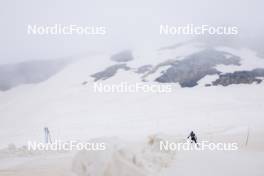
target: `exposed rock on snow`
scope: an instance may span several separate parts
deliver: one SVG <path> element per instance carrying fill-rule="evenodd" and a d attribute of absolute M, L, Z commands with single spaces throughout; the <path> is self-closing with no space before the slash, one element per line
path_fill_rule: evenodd
<path fill-rule="evenodd" d="M 255 82 L 256 83 L 261 83 L 262 81 L 262 79 L 257 78 L 260 77 L 264 77 L 264 69 L 255 69 L 251 71 L 237 71 L 233 73 L 228 73 L 220 75 L 218 79 L 214 81 L 213 80 L 213 85 L 217 86 L 218 85 L 227 86 L 233 84 L 251 84 Z"/>
<path fill-rule="evenodd" d="M 90 75 L 96 79 L 93 81 L 104 80 L 105 80 L 113 76 L 117 73 L 117 71 L 121 69 L 125 70 L 129 70 L 130 68 L 125 64 L 118 64 L 111 66 L 102 71 L 99 72 L 92 75 Z"/>
<path fill-rule="evenodd" d="M 110 59 L 117 62 L 125 62 L 130 61 L 134 59 L 131 51 L 129 50 L 125 50 L 121 52 L 116 54 L 112 55 Z"/>
<path fill-rule="evenodd" d="M 188 43 L 181 43 L 172 47 L 159 49 L 157 55 L 150 55 L 145 59 L 154 58 L 149 62 L 139 63 L 135 65 L 134 61 L 140 60 L 140 58 L 126 64 L 119 64 L 108 67 L 104 70 L 91 75 L 94 79 L 94 81 L 101 80 L 105 80 L 116 75 L 122 74 L 116 72 L 120 69 L 126 70 L 129 73 L 133 72 L 137 76 L 139 80 L 144 82 L 146 81 L 151 82 L 155 81 L 161 83 L 177 83 L 182 87 L 193 87 L 198 85 L 203 78 L 217 75 L 215 79 L 203 85 L 204 86 L 219 85 L 223 85 L 227 86 L 231 84 L 238 84 L 245 83 L 250 84 L 255 82 L 260 83 L 261 79 L 256 78 L 259 74 L 262 78 L 262 73 L 257 73 L 256 68 L 263 68 L 264 66 L 264 62 L 258 67 L 254 63 L 261 61 L 252 50 L 238 50 L 230 48 L 220 48 L 222 47 L 214 48 L 204 45 L 194 46 L 201 49 L 193 53 L 189 51 L 189 54 L 181 55 L 172 52 L 166 55 L 167 50 L 172 51 L 180 50 L 180 48 L 189 48 Z M 127 61 L 127 59 L 123 60 L 120 58 L 126 58 L 133 57 L 131 51 L 124 51 L 113 56 L 110 60 Z M 251 73 L 247 70 L 256 70 Z M 233 74 L 234 71 L 238 71 L 237 72 Z M 135 57 L 141 57 L 136 55 Z"/>
<path fill-rule="evenodd" d="M 144 65 L 140 67 L 139 67 L 136 72 L 137 73 L 142 74 L 148 72 L 152 69 L 152 65 Z"/>
<path fill-rule="evenodd" d="M 221 73 L 216 69 L 214 67 L 219 64 L 230 65 L 239 65 L 239 57 L 233 55 L 229 53 L 217 51 L 212 49 L 208 49 L 197 53 L 196 53 L 186 57 L 184 60 L 180 61 L 175 61 L 167 71 L 161 76 L 157 78 L 156 79 L 157 82 L 166 83 L 178 83 L 183 87 L 192 87 L 196 86 L 198 81 L 207 75 L 212 75 Z M 229 56 L 228 58 L 225 56 Z"/>

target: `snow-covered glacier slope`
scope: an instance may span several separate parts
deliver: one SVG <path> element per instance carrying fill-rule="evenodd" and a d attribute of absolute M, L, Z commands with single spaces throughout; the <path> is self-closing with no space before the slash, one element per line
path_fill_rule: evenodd
<path fill-rule="evenodd" d="M 131 161 L 130 153 L 135 153 L 142 157 L 146 157 L 140 151 L 145 147 L 141 142 L 153 134 L 167 134 L 163 137 L 174 136 L 184 138 L 193 129 L 198 135 L 200 140 L 206 139 L 224 141 L 237 141 L 241 146 L 243 150 L 236 153 L 222 155 L 218 153 L 214 155 L 207 152 L 203 154 L 189 153 L 176 153 L 175 158 L 166 169 L 159 174 L 169 175 L 184 174 L 184 170 L 188 168 L 188 163 L 193 160 L 198 163 L 197 169 L 206 167 L 207 159 L 212 161 L 212 169 L 208 170 L 209 175 L 219 167 L 219 175 L 223 174 L 222 170 L 226 167 L 223 163 L 233 157 L 237 157 L 237 163 L 233 169 L 238 173 L 248 173 L 243 170 L 246 160 L 253 162 L 249 167 L 255 169 L 253 175 L 262 174 L 260 157 L 263 153 L 264 142 L 262 139 L 264 122 L 263 115 L 264 103 L 263 82 L 254 81 L 263 77 L 250 74 L 243 75 L 239 72 L 237 77 L 232 75 L 235 71 L 250 71 L 257 68 L 264 68 L 264 59 L 257 57 L 254 52 L 246 49 L 233 49 L 224 47 L 214 48 L 208 48 L 200 44 L 188 44 L 173 48 L 165 48 L 154 51 L 131 51 L 134 59 L 123 62 L 110 60 L 111 55 L 102 55 L 84 58 L 68 66 L 57 74 L 46 81 L 38 84 L 23 85 L 0 94 L 0 115 L 1 119 L 0 128 L 1 148 L 12 142 L 18 146 L 26 144 L 28 140 L 43 141 L 43 130 L 45 126 L 49 127 L 52 137 L 63 140 L 87 140 L 93 138 L 100 138 L 104 139 L 115 136 L 126 141 L 134 141 L 139 148 L 139 152 L 125 148 L 125 154 L 128 153 L 128 158 L 117 153 L 108 161 L 115 169 L 111 167 L 110 171 L 114 173 L 118 172 L 119 166 Z M 47 169 L 49 175 L 70 175 L 73 159 L 73 154 L 43 155 L 22 161 L 23 165 L 19 167 L 10 160 L 12 167 L 6 167 L 10 174 L 17 175 L 24 173 L 24 175 L 44 174 L 43 168 Z M 94 92 L 94 83 L 117 84 L 121 82 L 155 84 L 165 84 L 173 85 L 173 91 L 169 93 L 146 93 L 142 92 L 130 93 L 104 93 Z M 91 159 L 90 156 L 77 158 L 76 165 L 77 172 L 71 174 L 81 173 L 79 164 Z M 221 78 L 220 83 L 227 81 L 228 86 L 216 85 L 212 83 L 222 75 L 231 73 L 230 77 Z M 245 150 L 245 142 L 249 130 L 250 133 L 249 143 Z M 196 70 L 192 72 L 186 72 L 190 66 Z M 167 73 L 170 79 L 163 79 Z M 252 156 L 258 159 L 254 164 Z M 187 171 L 188 175 L 194 174 Z M 53 161 L 50 165 L 48 161 Z M 258 151 L 259 155 L 255 156 Z M 46 163 L 43 158 L 47 159 Z"/>
<path fill-rule="evenodd" d="M 240 125 L 246 126 L 250 125 L 263 126 L 263 120 L 262 116 L 263 110 L 263 84 L 234 84 L 226 87 L 218 86 L 207 87 L 201 86 L 197 86 L 190 88 L 182 88 L 176 83 L 168 83 L 173 85 L 174 89 L 172 93 L 145 93 L 141 92 L 133 93 L 99 93 L 94 92 L 94 78 L 90 76 L 118 63 L 109 59 L 111 55 L 103 55 L 83 59 L 69 66 L 53 77 L 46 81 L 36 85 L 29 85 L 21 86 L 1 94 L 0 104 L 1 122 L 1 142 L 4 146 L 10 142 L 24 144 L 28 139 L 42 140 L 42 128 L 47 125 L 51 130 L 54 137 L 65 139 L 102 136 L 111 135 L 124 135 L 147 134 L 158 132 L 186 132 L 191 129 L 204 130 L 210 127 Z M 156 55 L 156 57 L 146 57 L 146 61 L 135 54 L 134 60 L 123 63 L 131 69 L 126 70 L 122 69 L 118 69 L 115 74 L 104 80 L 97 81 L 107 84 L 125 82 L 132 83 L 141 82 L 145 74 L 137 73 L 137 69 L 143 65 L 152 64 L 153 66 L 145 78 L 149 78 L 159 70 L 155 68 L 162 63 L 174 58 L 182 60 L 182 58 L 200 52 L 204 49 L 200 44 L 188 45 L 172 49 L 172 51 L 163 50 L 152 51 L 145 55 Z M 252 70 L 254 62 L 256 67 L 264 66 L 264 59 L 253 57 L 252 62 L 243 60 L 251 60 L 252 53 L 246 55 L 244 50 L 233 50 L 224 48 L 223 52 L 228 52 L 237 57 L 242 58 L 240 65 L 234 66 L 243 70 L 247 68 Z M 148 82 L 156 82 L 150 79 Z M 170 65 L 165 65 L 165 67 L 170 67 Z M 218 49 L 217 52 L 222 51 Z"/>

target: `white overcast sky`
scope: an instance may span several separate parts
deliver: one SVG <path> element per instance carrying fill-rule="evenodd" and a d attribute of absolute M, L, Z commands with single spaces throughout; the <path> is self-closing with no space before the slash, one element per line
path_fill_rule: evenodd
<path fill-rule="evenodd" d="M 107 52 L 116 51 L 129 48 L 132 49 L 146 47 L 157 47 L 172 43 L 181 37 L 163 37 L 159 36 L 159 25 L 164 24 L 177 25 L 192 24 L 235 25 L 240 27 L 241 35 L 245 37 L 253 38 L 262 33 L 264 28 L 263 10 L 264 4 L 262 0 L 171 0 L 169 1 L 163 0 L 104 0 L 6 0 L 0 0 L 0 64 L 17 62 L 26 60 L 41 59 L 49 59 L 96 52 Z M 27 34 L 27 24 L 49 25 L 56 24 L 97 25 L 102 25 L 107 27 L 107 35 L 102 37 L 74 36 L 33 36 Z"/>

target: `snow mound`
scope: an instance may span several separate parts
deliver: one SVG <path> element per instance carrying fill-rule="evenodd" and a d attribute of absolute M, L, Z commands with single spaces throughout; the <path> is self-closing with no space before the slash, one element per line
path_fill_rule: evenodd
<path fill-rule="evenodd" d="M 73 160 L 72 166 L 73 172 L 80 176 L 152 176 L 156 175 L 164 168 L 168 167 L 173 160 L 176 152 L 170 151 L 161 151 L 159 148 L 159 144 L 162 139 L 157 135 L 153 135 L 148 138 L 146 142 L 129 144 L 121 145 L 114 141 L 107 143 L 106 150 L 102 151 L 88 151 L 84 150 L 77 153 Z"/>

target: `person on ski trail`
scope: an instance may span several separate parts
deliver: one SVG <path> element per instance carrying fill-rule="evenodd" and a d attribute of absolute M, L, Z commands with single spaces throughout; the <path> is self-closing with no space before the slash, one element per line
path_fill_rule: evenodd
<path fill-rule="evenodd" d="M 197 138 L 196 134 L 192 131 L 191 131 L 188 137 L 187 138 L 187 139 L 191 138 L 191 143 L 196 142 L 194 143 L 198 145 L 197 142 Z"/>

